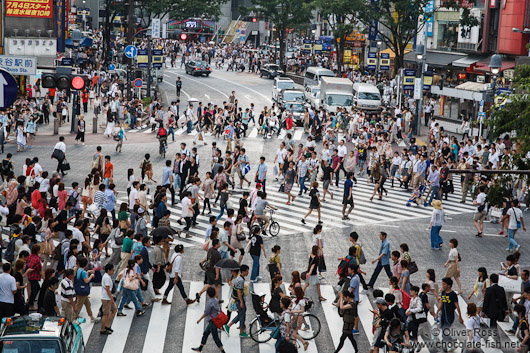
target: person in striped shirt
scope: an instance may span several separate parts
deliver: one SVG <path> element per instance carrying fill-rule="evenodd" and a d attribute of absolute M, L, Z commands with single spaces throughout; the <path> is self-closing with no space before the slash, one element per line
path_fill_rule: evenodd
<path fill-rule="evenodd" d="M 76 319 L 76 315 L 77 309 L 75 303 L 76 295 L 73 282 L 74 276 L 74 269 L 69 269 L 65 271 L 65 275 L 64 279 L 60 282 L 61 306 L 61 312 L 62 316 L 66 317 L 69 321 L 73 321 Z"/>
<path fill-rule="evenodd" d="M 95 193 L 94 200 L 95 203 L 99 210 L 101 210 L 104 206 L 104 205 L 107 201 L 107 199 L 104 192 L 106 187 L 105 186 L 104 184 L 100 184 L 99 186 L 99 190 Z"/>

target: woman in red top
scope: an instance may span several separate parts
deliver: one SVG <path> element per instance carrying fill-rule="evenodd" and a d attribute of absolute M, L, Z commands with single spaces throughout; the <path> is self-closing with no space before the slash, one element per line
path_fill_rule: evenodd
<path fill-rule="evenodd" d="M 88 105 L 89 95 L 87 91 L 85 90 L 82 95 L 83 109 L 84 113 L 86 114 L 88 111 Z"/>
<path fill-rule="evenodd" d="M 58 186 L 58 204 L 59 210 L 63 210 L 65 207 L 67 201 L 68 195 L 67 191 L 65 190 L 65 186 L 63 182 L 60 182 Z"/>
<path fill-rule="evenodd" d="M 39 281 L 41 280 L 42 266 L 39 254 L 41 249 L 40 245 L 34 244 L 31 250 L 31 254 L 28 258 L 27 263 L 27 267 L 29 272 L 27 276 L 30 283 L 31 289 L 29 296 L 28 303 L 29 310 L 37 310 L 37 308 L 33 307 L 34 302 L 37 297 L 40 289 Z"/>

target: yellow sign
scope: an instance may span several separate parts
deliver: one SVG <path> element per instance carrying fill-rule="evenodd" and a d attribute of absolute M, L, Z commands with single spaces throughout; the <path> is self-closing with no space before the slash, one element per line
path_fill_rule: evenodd
<path fill-rule="evenodd" d="M 349 35 L 345 38 L 345 40 L 346 42 L 361 41 L 361 42 L 366 40 L 366 35 L 355 30 Z M 337 38 L 337 42 L 340 42 L 340 38 Z"/>
<path fill-rule="evenodd" d="M 347 65 L 351 65 L 352 53 L 351 49 L 345 49 L 343 55 L 343 64 Z"/>

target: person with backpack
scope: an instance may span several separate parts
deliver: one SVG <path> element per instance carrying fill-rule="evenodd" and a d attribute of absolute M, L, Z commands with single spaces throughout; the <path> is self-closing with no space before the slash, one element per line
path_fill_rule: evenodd
<path fill-rule="evenodd" d="M 177 244 L 174 249 L 174 253 L 171 258 L 168 265 L 167 264 L 166 270 L 169 274 L 169 283 L 164 293 L 163 297 L 162 304 L 167 305 L 172 304 L 167 299 L 171 290 L 172 290 L 175 284 L 179 290 L 181 295 L 185 301 L 187 305 L 193 304 L 197 300 L 193 300 L 188 297 L 185 291 L 182 280 L 182 255 L 184 252 L 184 246 L 181 244 Z"/>
<path fill-rule="evenodd" d="M 448 340 L 452 338 L 445 333 L 450 331 L 450 329 L 455 319 L 455 310 L 457 311 L 460 323 L 463 324 L 463 318 L 459 304 L 458 296 L 452 289 L 453 282 L 451 278 L 445 276 L 442 280 L 442 291 L 438 300 L 437 313 L 440 319 L 440 326 L 442 330 L 442 341 L 445 342 L 447 348 Z M 491 276 L 499 276 L 495 274 Z"/>
<path fill-rule="evenodd" d="M 355 311 L 353 314 L 354 318 L 354 327 L 352 333 L 354 335 L 359 335 L 360 333 L 359 328 L 358 330 L 359 319 L 357 311 L 357 306 L 360 300 L 359 294 L 360 280 L 358 273 L 358 266 L 355 264 L 348 268 L 351 269 L 350 275 L 352 275 L 348 289 L 348 292 L 353 293 L 353 301 L 351 304 Z"/>
<path fill-rule="evenodd" d="M 77 309 L 76 316 L 79 316 L 81 310 L 84 305 L 87 312 L 92 322 L 96 322 L 96 319 L 93 315 L 90 301 L 88 297 L 90 294 L 90 283 L 95 276 L 94 271 L 91 270 L 87 271 L 85 269 L 88 264 L 87 258 L 81 257 L 78 261 L 78 267 L 74 279 L 74 287 L 76 294 L 76 299 L 75 304 Z"/>
<path fill-rule="evenodd" d="M 366 272 L 365 272 L 360 269 L 360 265 L 363 265 L 367 263 L 366 258 L 363 250 L 362 249 L 362 244 L 358 242 L 358 236 L 357 232 L 351 232 L 350 235 L 349 239 L 352 245 L 355 249 L 355 262 L 359 267 L 357 272 L 359 276 L 361 285 L 362 285 L 364 290 L 367 290 L 368 288 L 364 278 L 363 275 L 366 275 Z"/>

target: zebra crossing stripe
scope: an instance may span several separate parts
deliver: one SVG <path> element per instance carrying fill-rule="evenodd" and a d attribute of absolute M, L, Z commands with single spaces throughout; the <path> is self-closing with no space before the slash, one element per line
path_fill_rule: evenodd
<path fill-rule="evenodd" d="M 338 315 L 338 310 L 332 303 L 335 297 L 335 293 L 331 285 L 321 285 L 320 288 L 322 296 L 328 300 L 321 302 L 327 325 L 330 331 L 331 337 L 333 341 L 334 347 L 337 348 L 339 344 L 342 333 L 343 322 L 342 318 Z M 344 344 L 343 350 L 346 352 L 354 352 L 353 346 L 349 340 L 346 340 Z M 363 318 L 369 318 L 368 314 L 362 315 L 360 311 L 358 312 L 361 322 Z M 364 300 L 358 305 L 358 310 L 360 309 L 360 305 L 364 304 Z M 371 332 L 371 327 L 367 330 Z"/>
<path fill-rule="evenodd" d="M 301 140 L 304 132 L 302 129 L 296 129 L 294 134 L 293 139 L 295 141 Z"/>
<path fill-rule="evenodd" d="M 85 307 L 85 310 L 81 310 L 79 317 L 82 317 L 86 319 L 86 322 L 84 324 L 80 325 L 83 333 L 83 335 L 85 345 L 88 341 L 93 328 L 96 325 L 91 320 L 87 313 Z M 97 316 L 97 309 L 101 304 L 101 287 L 92 287 L 89 298 L 90 303 L 94 316 Z M 82 309 L 81 307 L 77 309 Z"/>
<path fill-rule="evenodd" d="M 221 338 L 225 351 L 230 352 L 241 352 L 241 344 L 239 334 L 239 323 L 232 325 L 230 332 L 230 335 L 228 336 L 221 330 Z M 221 292 L 221 298 L 225 301 L 221 306 L 224 312 L 228 311 L 225 308 L 229 303 L 231 299 L 231 295 L 232 287 L 227 285 L 223 285 Z M 237 313 L 232 313 L 230 321 L 234 318 Z"/>
<path fill-rule="evenodd" d="M 164 353 L 164 346 L 171 309 L 171 305 L 162 305 L 160 301 L 156 303 L 152 303 L 151 316 L 154 320 L 149 320 L 142 352 L 145 353 Z M 164 293 L 170 282 L 166 281 L 164 285 L 160 290 L 161 293 Z M 175 285 L 170 293 L 169 292 L 168 298 L 173 298 L 172 294 L 177 292 Z M 176 295 L 180 296 L 180 293 Z"/>
<path fill-rule="evenodd" d="M 248 136 L 248 138 L 254 138 L 258 136 L 258 129 L 256 128 L 254 128 L 250 133 Z"/>
<path fill-rule="evenodd" d="M 270 291 L 271 293 L 270 284 L 264 283 L 252 283 L 254 293 L 265 294 L 264 302 L 268 304 L 271 298 Z M 268 342 L 259 344 L 259 353 L 276 353 L 275 346 L 275 340 L 271 338 Z M 268 312 L 270 317 L 272 317 L 272 313 Z"/>
<path fill-rule="evenodd" d="M 197 322 L 202 315 L 207 298 L 205 293 L 202 294 L 200 303 L 195 303 L 187 306 L 185 327 L 183 340 L 182 341 L 182 352 L 191 352 L 193 347 L 198 347 L 200 344 L 201 335 L 204 329 L 204 319 L 198 325 Z M 203 284 L 199 282 L 191 282 L 189 292 L 192 297 L 202 289 Z"/>

